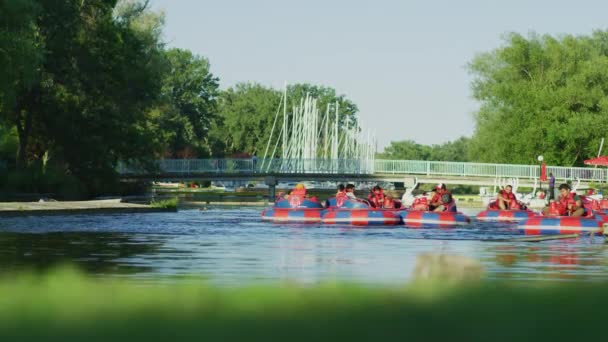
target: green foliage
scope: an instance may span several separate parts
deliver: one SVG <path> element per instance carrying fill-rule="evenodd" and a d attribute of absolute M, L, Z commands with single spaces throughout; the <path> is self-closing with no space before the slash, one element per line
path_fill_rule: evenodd
<path fill-rule="evenodd" d="M 295 106 L 300 105 L 301 100 L 305 98 L 307 94 L 318 100 L 317 105 L 321 113 L 326 113 L 328 104 L 330 107 L 330 113 L 335 113 L 334 111 L 337 103 L 340 115 L 339 118 L 340 122 L 339 123 L 340 127 L 354 127 L 357 123 L 356 115 L 358 112 L 358 107 L 344 95 L 337 95 L 335 89 L 329 87 L 307 84 L 296 84 L 288 86 L 287 93 L 288 102 L 287 103 L 288 112 Z M 330 122 L 334 122 L 333 115 Z"/>
<path fill-rule="evenodd" d="M 258 84 L 244 83 L 228 89 L 222 92 L 219 101 L 220 114 L 222 118 L 221 123 L 215 128 L 213 136 L 218 146 L 224 146 L 226 155 L 238 152 L 256 153 L 260 154 L 264 152 L 271 130 L 274 118 L 281 101 L 281 92 Z"/>
<path fill-rule="evenodd" d="M 214 128 L 213 139 L 218 147 L 224 146 L 226 154 L 242 152 L 263 156 L 269 139 L 276 113 L 280 108 L 280 114 L 283 113 L 282 102 L 282 91 L 252 83 L 242 83 L 221 93 L 219 104 L 222 121 Z M 357 122 L 356 115 L 358 111 L 357 106 L 343 95 L 338 95 L 333 88 L 306 84 L 294 84 L 287 87 L 287 111 L 288 115 L 293 112 L 293 107 L 298 106 L 307 94 L 318 100 L 317 105 L 321 114 L 325 115 L 328 104 L 330 108 L 330 114 L 334 112 L 337 102 L 339 109 L 339 127 L 353 127 Z M 281 115 L 277 121 L 272 143 L 268 152 L 270 154 L 278 137 L 283 120 Z M 333 114 L 330 117 L 330 124 L 335 121 Z M 279 145 L 276 155 L 282 155 Z"/>
<path fill-rule="evenodd" d="M 131 341 L 182 340 L 226 341 L 392 341 L 403 340 L 426 341 L 512 341 L 600 340 L 605 333 L 604 309 L 608 303 L 604 283 L 541 283 L 537 286 L 519 286 L 497 282 L 450 286 L 444 282 L 426 282 L 394 288 L 374 288 L 353 284 L 325 284 L 310 286 L 243 286 L 236 288 L 220 288 L 207 285 L 202 279 L 192 277 L 181 280 L 164 280 L 160 285 L 148 280 L 145 285 L 113 279 L 90 278 L 70 269 L 65 268 L 43 275 L 34 273 L 5 276 L 0 282 L 0 291 L 4 294 L 0 308 L 0 334 L 6 341 L 106 341 L 127 340 Z M 72 248 L 82 248 L 85 243 L 73 244 Z"/>
<path fill-rule="evenodd" d="M 18 137 L 17 133 L 16 128 L 10 128 L 1 124 L 0 125 L 0 160 L 6 161 L 14 161 L 16 156 L 17 149 L 18 143 Z"/>
<path fill-rule="evenodd" d="M 219 93 L 218 78 L 211 75 L 209 61 L 202 57 L 193 55 L 189 50 L 172 49 L 164 52 L 169 65 L 169 69 L 163 78 L 162 93 L 164 105 L 159 108 L 158 123 L 159 134 L 164 134 L 166 149 L 166 154 L 171 157 L 180 158 L 186 158 L 194 155 L 200 157 L 209 155 L 211 151 L 208 142 L 209 130 L 217 117 L 216 98 Z"/>
<path fill-rule="evenodd" d="M 47 167 L 44 173 L 40 161 L 29 165 L 26 169 L 6 171 L 4 175 L 0 174 L 0 186 L 6 191 L 12 193 L 19 193 L 42 194 L 60 200 L 76 200 L 85 199 L 87 195 L 87 191 L 84 184 L 74 175 L 66 174 L 64 170 L 55 166 Z"/>
<path fill-rule="evenodd" d="M 477 56 L 468 67 L 476 78 L 473 84 L 474 97 L 481 102 L 481 108 L 475 117 L 476 130 L 470 146 L 473 159 L 487 162 L 520 163 L 527 164 L 536 163 L 536 157 L 542 154 L 549 165 L 582 165 L 583 160 L 597 153 L 600 141 L 608 132 L 608 122 L 605 118 L 608 113 L 608 32 L 596 31 L 593 35 L 576 37 L 568 35 L 560 38 L 532 35 L 526 39 L 518 34 L 506 35 L 504 46 L 494 51 Z"/>
<path fill-rule="evenodd" d="M 172 197 L 172 198 L 161 200 L 152 200 L 150 204 L 151 208 L 172 209 L 177 209 L 178 205 L 178 201 L 179 202 L 177 197 Z"/>
<path fill-rule="evenodd" d="M 39 30 L 35 24 L 35 19 L 40 11 L 40 7 L 35 0 L 0 0 L 0 76 L 0 118 L 12 122 L 16 119 L 13 109 L 17 101 L 17 94 L 21 91 L 29 89 L 39 80 L 40 72 L 39 66 L 42 61 L 42 50 L 43 44 Z"/>
<path fill-rule="evenodd" d="M 462 137 L 457 140 L 443 144 L 430 146 L 419 144 L 411 140 L 395 142 L 391 142 L 391 144 L 385 148 L 384 152 L 377 155 L 377 158 L 382 159 L 417 160 L 448 161 L 465 162 L 470 161 L 468 157 L 468 151 L 470 140 L 469 138 Z"/>
<path fill-rule="evenodd" d="M 159 38 L 163 15 L 151 14 L 142 1 L 122 1 L 120 10 L 114 10 L 115 1 L 40 1 L 26 8 L 28 1 L 0 2 L 7 9 L 17 3 L 23 4 L 14 21 L 21 17 L 25 24 L 9 23 L 10 32 L 35 32 L 33 44 L 38 50 L 27 49 L 15 50 L 20 53 L 28 52 L 31 57 L 19 59 L 24 66 L 8 65 L 17 70 L 27 70 L 14 75 L 18 81 L 8 80 L 21 86 L 14 87 L 14 101 L 9 101 L 5 91 L 2 101 L 3 107 L 2 117 L 18 130 L 17 167 L 21 169 L 46 157 L 86 185 L 86 191 L 92 194 L 103 192 L 116 182 L 115 166 L 118 160 L 145 162 L 157 156 L 162 146 L 149 119 L 149 110 L 157 104 L 161 94 L 161 80 L 167 68 Z M 1 40 L 0 49 L 20 41 L 10 36 L 7 44 Z M 0 10 L 0 22 L 6 21 L 4 12 Z"/>

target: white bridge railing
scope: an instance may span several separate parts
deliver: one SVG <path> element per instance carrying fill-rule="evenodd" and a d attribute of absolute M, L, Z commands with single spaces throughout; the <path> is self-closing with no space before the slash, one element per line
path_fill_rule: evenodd
<path fill-rule="evenodd" d="M 364 161 L 349 159 L 330 160 L 326 159 L 312 159 L 308 160 L 294 159 L 195 159 L 165 159 L 157 161 L 156 165 L 158 174 L 185 175 L 193 175 L 203 173 L 230 174 L 247 174 L 306 173 L 329 174 L 358 174 L 365 175 L 392 174 L 438 176 L 452 176 L 475 177 L 536 179 L 540 177 L 540 165 L 523 165 L 453 162 L 402 160 L 386 160 Z M 556 179 L 604 182 L 608 181 L 608 169 L 604 168 L 570 167 L 547 166 L 547 174 L 552 173 Z M 121 164 L 117 169 L 121 175 L 147 175 L 151 173 L 140 168 L 131 168 Z"/>

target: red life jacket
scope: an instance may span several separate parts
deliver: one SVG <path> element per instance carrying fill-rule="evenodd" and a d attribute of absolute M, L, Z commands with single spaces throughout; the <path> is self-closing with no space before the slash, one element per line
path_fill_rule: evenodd
<path fill-rule="evenodd" d="M 566 197 L 560 198 L 560 203 L 563 207 L 568 208 L 569 205 L 576 205 L 576 201 L 574 199 L 574 193 L 570 192 Z"/>
<path fill-rule="evenodd" d="M 415 198 L 415 199 L 412 204 L 411 209 L 421 211 L 428 211 L 429 209 L 429 205 L 428 201 L 426 197 L 418 197 L 420 198 Z"/>
<path fill-rule="evenodd" d="M 430 203 L 441 202 L 441 196 L 442 192 L 443 191 L 439 190 L 437 191 L 436 191 L 432 198 L 431 197 Z"/>
<path fill-rule="evenodd" d="M 382 207 L 384 202 L 384 195 L 382 191 L 378 192 L 372 192 L 368 197 L 369 202 L 371 203 L 373 207 Z"/>
<path fill-rule="evenodd" d="M 561 201 L 552 201 L 549 206 L 548 213 L 549 215 L 560 216 L 564 216 L 566 213 L 566 208 L 562 203 Z"/>
<path fill-rule="evenodd" d="M 506 192 L 506 190 L 501 190 L 500 193 L 501 196 L 509 202 L 513 200 L 516 200 L 516 197 L 513 192 L 509 193 Z"/>
<path fill-rule="evenodd" d="M 509 209 L 516 210 L 521 210 L 521 206 L 519 202 L 517 201 L 518 200 L 512 199 L 509 204 Z"/>

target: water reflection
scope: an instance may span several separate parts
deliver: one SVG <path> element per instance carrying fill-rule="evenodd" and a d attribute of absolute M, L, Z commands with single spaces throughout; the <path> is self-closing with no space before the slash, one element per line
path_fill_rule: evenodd
<path fill-rule="evenodd" d="M 570 279 L 607 280 L 606 267 L 608 263 L 608 255 L 606 246 L 601 238 L 585 238 L 569 240 L 555 241 L 551 243 L 533 244 L 500 244 L 487 248 L 482 259 L 485 262 L 497 264 L 493 271 L 500 277 L 522 279 L 536 278 L 553 279 Z"/>
<path fill-rule="evenodd" d="M 23 270 L 30 270 L 43 271 L 54 266 L 68 264 L 75 264 L 82 270 L 95 273 L 134 274 L 140 272 L 150 271 L 152 267 L 139 265 L 131 262 L 122 262 L 138 255 L 156 253 L 163 242 L 149 239 L 142 240 L 131 234 L 111 233 L 54 233 L 40 234 L 7 232 L 0 234 L 0 272 L 5 273 Z"/>
<path fill-rule="evenodd" d="M 161 276 L 202 275 L 219 284 L 235 285 L 252 282 L 294 281 L 300 283 L 312 283 L 337 280 L 376 284 L 402 284 L 411 281 L 419 255 L 444 255 L 468 257 L 482 263 L 485 278 L 530 280 L 547 279 L 606 279 L 607 248 L 598 238 L 591 240 L 587 238 L 569 241 L 550 241 L 533 244 L 479 241 L 488 239 L 515 237 L 518 233 L 512 225 L 474 222 L 470 226 L 447 229 L 409 229 L 402 227 L 379 227 L 369 228 L 342 226 L 270 224 L 260 221 L 260 208 L 229 209 L 208 207 L 207 210 L 182 210 L 176 213 L 34 217 L 4 218 L 0 220 L 0 272 L 31 268 L 42 270 L 59 263 L 73 262 L 88 272 L 105 275 L 114 274 L 139 279 L 149 279 Z"/>

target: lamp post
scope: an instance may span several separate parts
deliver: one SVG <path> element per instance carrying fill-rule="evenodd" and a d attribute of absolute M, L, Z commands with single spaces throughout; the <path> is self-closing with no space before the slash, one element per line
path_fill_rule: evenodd
<path fill-rule="evenodd" d="M 540 186 L 539 190 L 543 191 L 542 190 L 542 163 L 544 159 L 545 158 L 541 155 L 540 154 L 537 158 L 537 159 L 539 163 L 539 180 Z"/>

